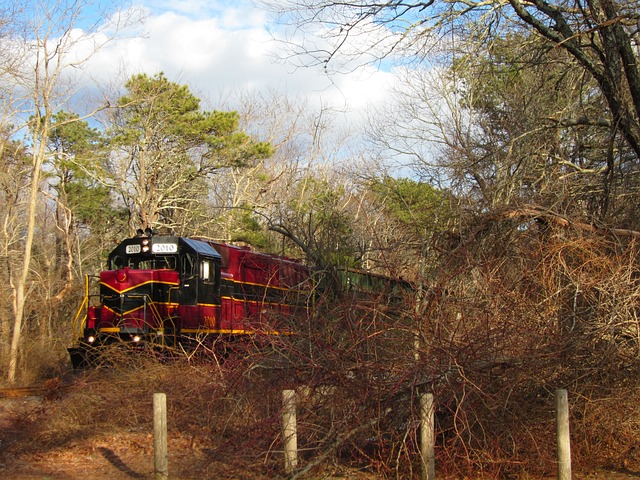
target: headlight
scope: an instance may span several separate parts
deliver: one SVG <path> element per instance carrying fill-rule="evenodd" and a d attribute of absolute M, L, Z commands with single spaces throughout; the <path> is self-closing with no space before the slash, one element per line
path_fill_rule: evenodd
<path fill-rule="evenodd" d="M 95 338 L 94 336 L 88 336 L 90 337 L 86 337 L 88 338 L 86 339 L 88 343 L 94 343 L 96 339 Z"/>
<path fill-rule="evenodd" d="M 132 342 L 138 343 L 136 342 L 140 342 L 141 338 L 139 335 L 135 335 L 132 340 L 134 341 Z"/>

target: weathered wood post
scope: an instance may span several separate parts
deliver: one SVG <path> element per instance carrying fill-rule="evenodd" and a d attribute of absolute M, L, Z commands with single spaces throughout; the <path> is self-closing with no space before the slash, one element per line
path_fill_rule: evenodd
<path fill-rule="evenodd" d="M 557 448 L 558 480 L 571 480 L 571 464 L 570 441 L 569 415 L 568 396 L 567 389 L 556 389 L 555 394 L 556 422 L 557 432 Z"/>
<path fill-rule="evenodd" d="M 166 396 L 164 393 L 155 393 L 153 397 L 154 427 L 154 480 L 168 480 L 168 454 Z"/>
<path fill-rule="evenodd" d="M 434 454 L 435 440 L 434 427 L 435 423 L 434 402 L 433 394 L 427 393 L 420 396 L 420 443 L 422 466 L 422 480 L 435 480 L 435 452 Z"/>
<path fill-rule="evenodd" d="M 294 390 L 283 390 L 283 416 L 282 420 L 283 424 L 284 449 L 285 471 L 290 474 L 298 465 L 297 450 L 297 430 L 296 407 L 296 395 Z"/>

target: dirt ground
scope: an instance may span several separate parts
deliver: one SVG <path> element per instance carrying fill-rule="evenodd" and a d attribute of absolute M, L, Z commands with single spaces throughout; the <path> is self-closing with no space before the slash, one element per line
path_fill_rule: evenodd
<path fill-rule="evenodd" d="M 34 421 L 34 416 L 44 415 L 43 400 L 36 397 L 16 399 L 0 399 L 0 479 L 25 480 L 99 480 L 154 479 L 153 440 L 152 432 L 136 431 L 120 432 L 116 435 L 97 434 L 89 439 L 64 438 L 56 444 L 44 447 L 33 435 L 25 436 L 21 430 L 21 424 Z M 187 436 L 169 437 L 169 479 L 239 479 L 270 478 L 262 472 L 246 471 L 240 466 L 231 469 L 228 462 L 219 461 L 207 454 L 207 446 L 198 444 Z M 587 473 L 573 473 L 574 480 L 640 480 L 640 472 L 628 471 L 601 471 Z M 329 472 L 322 476 L 312 478 L 337 479 L 372 480 L 372 476 L 363 472 L 342 470 Z M 56 408 L 50 401 L 46 408 Z"/>
<path fill-rule="evenodd" d="M 47 409 L 55 409 L 55 403 L 35 397 L 16 399 L 0 398 L 0 480 L 97 480 L 154 479 L 154 457 L 152 428 L 143 427 L 136 431 L 119 432 L 115 435 L 97 433 L 89 439 L 57 438 L 53 445 L 49 440 L 44 447 L 33 434 L 25 435 L 21 428 L 21 424 L 34 422 L 34 418 L 46 414 Z M 188 436 L 173 436 L 169 434 L 169 476 L 170 480 L 233 479 L 243 480 L 273 478 L 259 471 L 243 469 L 241 459 L 231 462 L 211 457 L 207 445 L 201 445 Z M 333 472 L 322 478 L 347 478 L 372 480 L 370 475 L 353 472 Z M 43 436 L 51 436 L 49 432 L 43 432 Z"/>
<path fill-rule="evenodd" d="M 38 443 L 38 437 L 26 436 L 21 429 L 21 423 L 32 422 L 34 416 L 43 415 L 43 400 L 36 397 L 19 399 L 0 399 L 0 479 L 31 480 L 49 480 L 154 479 L 153 436 L 151 432 L 141 431 L 120 432 L 117 436 L 96 434 L 88 440 L 66 438 L 59 441 L 60 446 L 44 446 Z M 225 478 L 215 471 L 216 462 L 206 457 L 206 449 L 192 443 L 188 438 L 170 438 L 169 455 L 170 479 Z M 237 472 L 229 472 L 232 476 L 226 478 L 253 478 Z M 53 402 L 48 402 L 45 408 L 51 408 Z"/>

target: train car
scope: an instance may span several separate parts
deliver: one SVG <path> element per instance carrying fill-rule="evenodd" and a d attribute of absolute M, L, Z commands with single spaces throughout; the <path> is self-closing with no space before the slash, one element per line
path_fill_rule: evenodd
<path fill-rule="evenodd" d="M 360 300 L 364 299 L 378 303 L 383 303 L 391 307 L 398 306 L 406 306 L 407 296 L 411 296 L 414 291 L 414 286 L 409 282 L 401 278 L 396 278 L 355 269 L 338 269 L 335 273 L 337 282 L 341 289 L 341 294 Z"/>
<path fill-rule="evenodd" d="M 69 351 L 74 367 L 82 366 L 100 347 L 117 342 L 135 346 L 150 345 L 164 348 L 213 336 L 237 336 L 290 333 L 291 325 L 306 320 L 313 290 L 311 271 L 301 262 L 277 256 L 258 253 L 248 248 L 214 242 L 204 239 L 152 234 L 148 231 L 121 242 L 108 256 L 106 270 L 99 273 L 99 294 L 95 305 L 90 304 L 92 299 L 88 279 L 84 300 L 73 322 L 74 338 L 80 338 Z"/>

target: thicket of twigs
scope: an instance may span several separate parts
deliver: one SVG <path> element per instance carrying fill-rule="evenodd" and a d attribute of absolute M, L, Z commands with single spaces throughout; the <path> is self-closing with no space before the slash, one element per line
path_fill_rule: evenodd
<path fill-rule="evenodd" d="M 304 382 L 317 395 L 309 395 L 301 415 L 303 428 L 307 421 L 308 463 L 315 459 L 346 458 L 388 477 L 420 475 L 417 434 L 419 394 L 433 391 L 437 407 L 437 468 L 444 474 L 501 478 L 509 474 L 554 475 L 556 470 L 554 393 L 559 387 L 569 390 L 574 469 L 585 471 L 600 467 L 622 469 L 636 465 L 637 421 L 640 392 L 634 381 L 640 371 L 640 330 L 637 318 L 639 292 L 637 242 L 633 239 L 534 222 L 518 229 L 515 220 L 512 228 L 490 222 L 480 226 L 445 257 L 424 295 L 408 292 L 405 309 L 400 313 L 377 304 L 333 304 L 295 353 L 293 364 L 305 367 Z"/>

